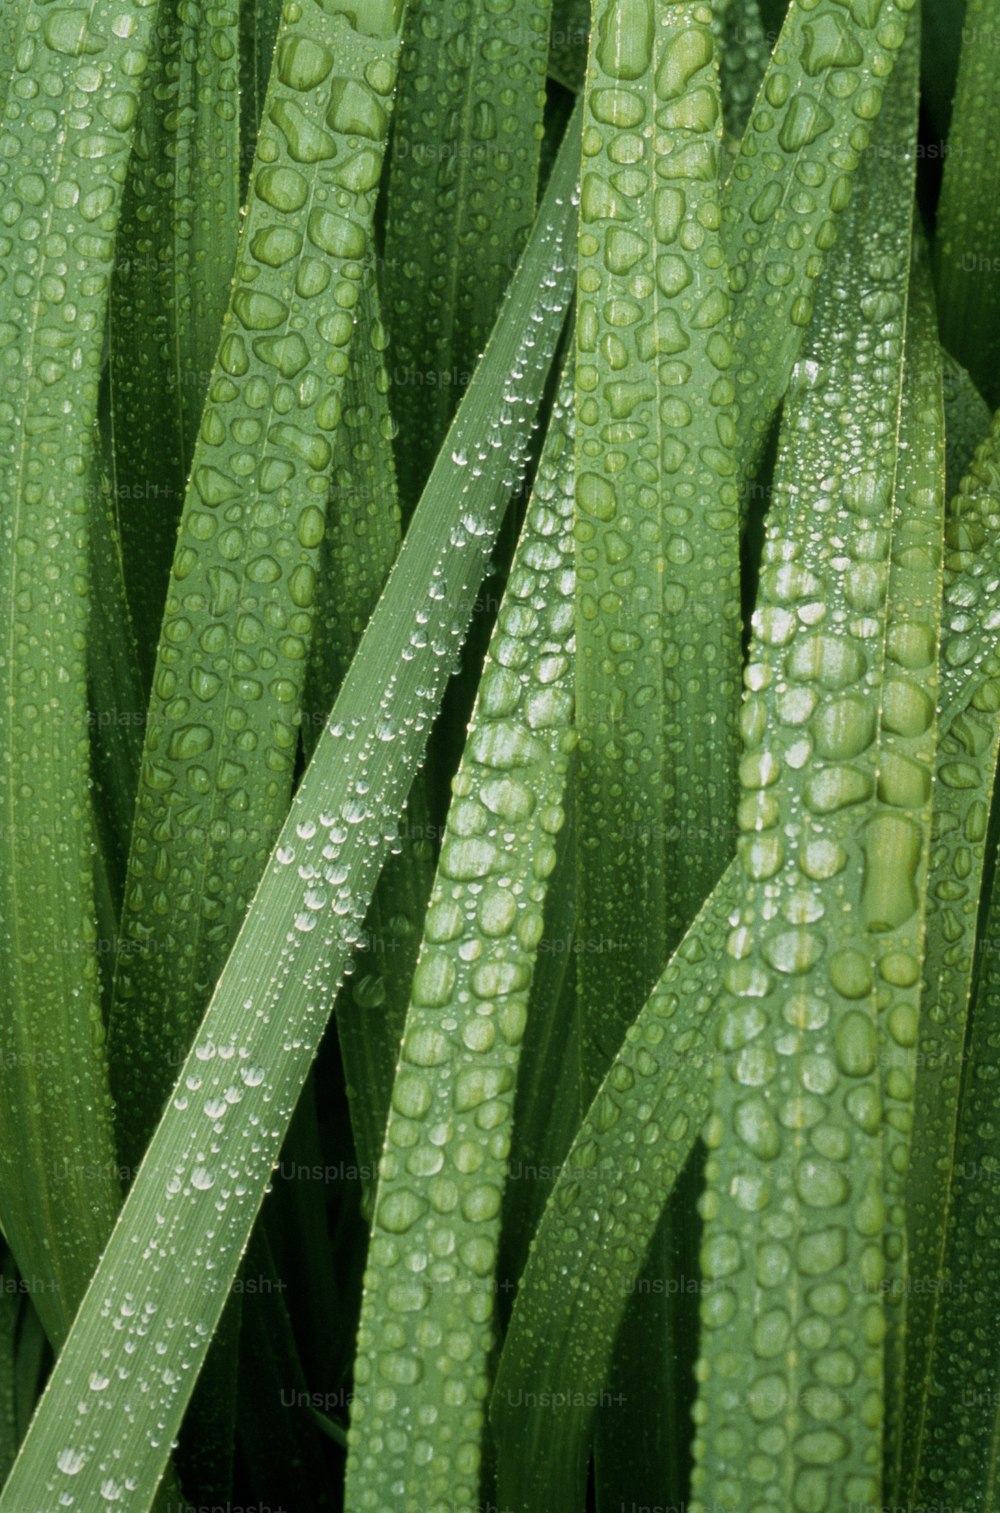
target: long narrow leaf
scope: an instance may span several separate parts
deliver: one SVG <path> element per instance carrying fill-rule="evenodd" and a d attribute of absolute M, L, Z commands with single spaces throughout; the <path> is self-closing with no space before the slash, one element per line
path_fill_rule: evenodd
<path fill-rule="evenodd" d="M 929 870 L 933 779 L 936 753 L 937 659 L 941 622 L 944 505 L 944 422 L 941 359 L 926 244 L 916 240 L 908 310 L 891 562 L 889 567 L 887 660 L 879 715 L 878 760 L 881 783 L 887 788 L 904 773 L 923 785 L 923 799 L 908 803 L 906 816 L 893 819 L 900 874 L 910 870 L 916 905 L 907 912 L 886 897 L 872 942 L 871 959 L 882 984 L 879 1020 L 884 1129 L 886 1298 L 887 1303 L 885 1464 L 890 1488 L 897 1486 L 902 1449 L 908 1278 L 904 1197 L 914 1120 Z M 916 647 L 923 657 L 929 641 L 934 649 L 915 678 Z"/>
<path fill-rule="evenodd" d="M 997 1250 L 995 1221 L 1000 1162 L 995 1114 L 1000 1066 L 997 1026 L 1000 989 L 998 942 L 1000 934 L 1000 871 L 995 870 L 984 933 L 977 943 L 981 967 L 971 1011 L 971 1024 L 963 1069 L 959 1116 L 952 1167 L 947 1248 L 937 1283 L 939 1303 L 928 1371 L 934 1396 L 914 1482 L 917 1499 L 932 1502 L 945 1486 L 957 1506 L 994 1510 L 1000 1495 L 1000 1357 L 996 1339 Z"/>
<path fill-rule="evenodd" d="M 125 562 L 126 583 L 146 687 L 152 674 L 177 527 L 236 256 L 240 198 L 239 16 L 237 2 L 192 5 L 186 0 L 161 0 L 138 124 L 138 142 L 124 196 L 110 306 L 110 374 L 114 483 Z"/>
<path fill-rule="evenodd" d="M 386 343 L 374 266 L 369 262 L 360 281 L 357 314 L 359 333 L 363 339 L 352 343 L 344 385 L 342 415 L 334 433 L 327 521 L 319 554 L 315 618 L 303 704 L 302 742 L 306 759 L 311 757 L 345 674 L 400 548 L 402 532 L 392 447 L 394 427 L 389 401 L 390 381 L 386 365 Z"/>
<path fill-rule="evenodd" d="M 916 533 L 916 571 L 928 571 L 910 496 L 893 519 L 915 156 L 917 53 L 914 35 L 886 97 L 879 130 L 903 149 L 903 166 L 869 157 L 847 220 L 843 254 L 820 288 L 815 322 L 788 396 L 747 670 L 739 825 L 745 890 L 728 939 L 706 1173 L 693 1510 L 749 1504 L 765 1496 L 778 1507 L 878 1502 L 881 1484 L 881 1421 L 870 1409 L 882 1389 L 884 1171 L 876 964 L 883 932 L 912 929 L 921 839 L 916 813 L 925 809 L 932 785 L 929 765 L 880 748 L 877 714 L 897 687 L 899 705 L 926 709 L 922 737 L 934 711 L 918 686 L 934 663 L 936 598 L 922 595 L 896 643 L 895 568 Z"/>
<path fill-rule="evenodd" d="M 995 458 L 1000 435 L 996 419 L 947 511 L 944 618 L 939 699 L 944 710 L 950 702 L 958 711 L 948 723 L 942 715 L 935 801 L 935 843 L 931 869 L 940 882 L 930 890 L 917 1080 L 916 1117 L 907 1187 L 910 1270 L 916 1282 L 906 1300 L 909 1314 L 903 1488 L 912 1497 L 926 1476 L 925 1459 L 936 1431 L 934 1356 L 945 1346 L 948 1231 L 953 1211 L 957 1137 L 980 894 L 984 872 L 988 822 L 1000 744 L 1000 690 L 1000 628 L 995 611 L 1000 582 L 994 550 L 999 506 Z"/>
<path fill-rule="evenodd" d="M 387 1507 L 405 1488 L 399 1507 L 417 1513 L 445 1501 L 475 1505 L 485 1409 L 481 1387 L 493 1338 L 494 1280 L 513 1102 L 531 978 L 541 936 L 546 882 L 555 862 L 554 836 L 563 822 L 562 801 L 572 741 L 572 384 L 563 381 L 488 658 L 449 815 L 414 981 L 382 1158 L 359 1330 L 347 1481 L 347 1508 L 361 1510 L 372 1496 Z M 450 1241 L 442 1251 L 438 1238 L 444 1216 Z M 442 1343 L 441 1356 L 423 1351 L 434 1340 Z M 391 1404 L 380 1389 L 384 1382 L 394 1385 Z M 389 1437 L 391 1425 L 411 1426 Z"/>
<path fill-rule="evenodd" d="M 9 151 L 0 156 L 0 198 L 20 211 L 18 235 L 8 238 L 0 282 L 0 337 L 4 351 L 3 403 L 0 407 L 0 614 L 3 626 L 0 702 L 6 718 L 0 778 L 0 971 L 6 990 L 0 1061 L 0 1218 L 22 1273 L 48 1281 L 35 1298 L 50 1339 L 61 1342 L 111 1226 L 118 1203 L 96 958 L 85 646 L 88 617 L 88 495 L 98 402 L 97 385 L 116 225 L 156 5 L 97 2 L 83 13 L 32 3 L 24 11 L 24 34 L 1 128 Z M 45 75 L 54 109 L 23 111 L 18 89 L 31 69 Z"/>
<path fill-rule="evenodd" d="M 941 708 L 967 700 L 980 687 L 974 674 L 983 671 L 995 660 L 1000 644 L 1000 568 L 993 545 L 997 511 L 997 467 L 1000 460 L 1000 417 L 995 415 L 989 431 L 976 449 L 969 468 L 949 502 L 944 584 L 945 607 L 941 659 Z"/>
<path fill-rule="evenodd" d="M 958 491 L 962 479 L 969 470 L 976 450 L 989 431 L 992 417 L 988 406 L 967 371 L 944 350 L 942 354 L 947 449 L 946 456 L 947 478 L 947 496 L 950 500 Z"/>
<path fill-rule="evenodd" d="M 673 945 L 724 867 L 731 846 L 739 652 L 737 604 L 738 550 L 728 293 L 718 235 L 716 164 L 722 125 L 711 29 L 691 5 L 613 2 L 599 7 L 587 79 L 587 156 L 582 184 L 577 323 L 577 697 L 581 738 L 578 780 L 579 931 L 583 940 L 614 939 L 617 948 L 605 959 L 583 952 L 579 959 L 586 1077 L 592 1094 L 625 1030 L 664 966 L 664 937 Z M 656 173 L 620 133 L 656 112 L 662 135 Z M 629 156 L 632 194 L 612 188 L 622 150 Z M 640 284 L 646 292 L 644 308 L 629 293 Z"/>
<path fill-rule="evenodd" d="M 399 550 L 402 533 L 393 451 L 394 424 L 390 409 L 390 384 L 375 270 L 370 267 L 363 278 L 359 320 L 361 339 L 353 341 L 341 421 L 336 430 L 326 532 L 320 549 L 315 626 L 305 692 L 302 738 L 306 756 L 312 753 L 347 668 Z M 336 1015 L 358 1163 L 363 1171 L 374 1173 L 381 1151 L 424 912 L 433 880 L 433 849 L 430 844 L 425 777 L 419 774 L 410 793 L 399 846 L 381 874 L 349 982 L 344 983 Z"/>
<path fill-rule="evenodd" d="M 683 939 L 627 1037 L 564 1160 L 522 1276 L 491 1399 L 490 1414 L 499 1449 L 499 1505 L 524 1513 L 543 1508 L 574 1513 L 582 1504 L 590 1428 L 597 1407 L 613 1405 L 602 1396 L 613 1343 L 669 1192 L 690 1151 L 709 1107 L 711 1045 L 717 1022 L 717 963 L 724 949 L 727 922 L 739 900 L 743 877 L 733 862 Z"/>
<path fill-rule="evenodd" d="M 499 1300 L 507 1316 L 513 1301 L 506 1285 L 522 1274 L 531 1240 L 582 1118 L 579 1028 L 576 998 L 576 893 L 574 785 L 571 766 L 564 807 L 567 818 L 557 840 L 557 861 L 547 889 L 544 929 L 530 991 L 526 1033 L 517 1082 L 513 1136 L 507 1174 L 499 1272 L 504 1296 Z"/>
<path fill-rule="evenodd" d="M 579 933 L 583 945 L 610 944 L 577 957 L 585 1098 L 595 1091 L 627 1026 L 658 978 L 667 955 L 721 873 L 733 845 L 739 662 L 739 524 L 729 288 L 721 245 L 718 168 L 722 123 L 719 77 L 708 12 L 703 5 L 616 0 L 596 5 L 585 96 L 587 116 L 578 267 L 576 406 L 577 703 L 581 740 L 576 782 Z M 660 1299 L 665 1317 L 654 1322 L 634 1309 L 618 1355 L 622 1380 L 645 1372 L 648 1386 L 632 1418 L 637 1460 L 646 1459 L 640 1441 L 669 1450 L 659 1422 L 671 1396 L 662 1375 L 671 1369 L 667 1348 L 644 1360 L 650 1336 L 667 1336 L 669 1307 Z M 609 1432 L 598 1444 L 598 1507 L 615 1504 L 633 1476 L 629 1443 L 605 1415 Z M 636 1491 L 641 1501 L 668 1483 L 665 1456 L 655 1451 Z M 636 129 L 655 119 L 657 148 Z"/>

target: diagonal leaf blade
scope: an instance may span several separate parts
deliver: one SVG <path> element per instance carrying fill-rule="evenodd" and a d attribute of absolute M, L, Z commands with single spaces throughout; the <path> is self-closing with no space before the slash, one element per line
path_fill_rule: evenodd
<path fill-rule="evenodd" d="M 571 293 L 568 249 L 575 231 L 574 195 L 579 171 L 579 124 L 575 120 L 553 171 L 541 212 L 484 356 L 454 422 L 386 588 L 360 646 L 187 1059 L 93 1279 L 0 1500 L 1 1513 L 42 1513 L 64 1491 L 84 1510 L 103 1508 L 111 1486 L 123 1507 L 147 1510 L 261 1202 L 263 1192 L 377 879 L 381 860 L 447 679 L 446 653 L 466 627 L 499 516 L 524 463 L 530 432 Z M 108 1374 L 122 1368 L 133 1385 L 122 1399 L 80 1400 L 95 1359 Z M 140 1380 L 148 1390 L 142 1415 L 129 1410 Z M 171 1352 L 170 1369 L 159 1364 L 162 1345 Z M 163 1427 L 150 1436 L 148 1413 Z"/>

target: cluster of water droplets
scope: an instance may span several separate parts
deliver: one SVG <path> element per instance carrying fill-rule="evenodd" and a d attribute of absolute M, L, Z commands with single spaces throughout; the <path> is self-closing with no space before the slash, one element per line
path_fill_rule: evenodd
<path fill-rule="evenodd" d="M 173 1100 L 177 1109 L 187 1111 L 189 1140 L 183 1154 L 153 1172 L 162 1185 L 159 1201 L 135 1224 L 126 1209 L 127 1240 L 108 1253 L 97 1343 L 74 1336 L 65 1361 L 64 1390 L 76 1393 L 75 1415 L 62 1422 L 45 1495 L 51 1508 L 139 1506 L 140 1489 L 165 1463 L 213 1327 L 202 1315 L 205 1294 L 217 1293 L 221 1312 L 230 1279 L 219 1279 L 211 1253 L 222 1242 L 237 1258 L 259 1202 L 259 1182 L 253 1171 L 265 1140 L 274 1150 L 282 1132 L 269 1109 L 274 1086 L 241 1037 L 230 1036 L 218 1044 L 207 1037 L 199 1039 Z M 194 1220 L 203 1236 L 194 1252 L 183 1242 L 194 1208 L 208 1205 L 212 1213 Z M 18 1508 L 39 1505 L 37 1484 L 28 1496 L 15 1482 L 4 1491 Z M 223 1137 L 227 1118 L 240 1120 L 239 1136 L 224 1152 Z M 136 1278 L 135 1261 L 141 1264 L 141 1282 Z"/>
<path fill-rule="evenodd" d="M 866 867 L 859 911 L 869 934 L 872 965 L 877 971 L 876 1007 L 878 1016 L 883 1117 L 887 1336 L 885 1355 L 887 1394 L 885 1441 L 888 1456 L 896 1456 L 903 1430 L 901 1399 L 904 1375 L 902 1338 L 911 1331 L 906 1281 L 921 1270 L 907 1250 L 908 1220 L 904 1200 L 915 1118 L 919 1028 L 924 1004 L 924 960 L 933 787 L 935 773 L 943 518 L 943 419 L 933 383 L 939 349 L 927 267 L 920 263 L 911 280 L 906 331 L 906 359 L 894 498 L 885 659 L 879 713 L 878 795 L 882 805 L 862 836 Z"/>
<path fill-rule="evenodd" d="M 326 530 L 321 547 L 317 579 L 316 615 L 303 702 L 302 744 L 309 760 L 322 731 L 321 714 L 330 709 L 399 549 L 401 533 L 392 444 L 395 430 L 389 408 L 386 345 L 372 263 L 366 269 L 359 306 L 361 327 L 373 333 L 369 342 L 354 341 L 345 387 L 342 419 L 335 434 Z M 345 1068 L 359 1166 L 374 1172 L 381 1149 L 385 1117 L 419 937 L 419 925 L 433 879 L 433 865 L 423 787 L 419 774 L 407 800 L 407 842 L 394 839 L 374 896 L 356 961 L 352 963 L 350 993 L 337 1004 L 338 1032 Z M 379 728 L 380 739 L 394 742 L 397 728 L 388 719 Z M 363 1095 L 353 1068 L 365 1067 Z M 435 578 L 433 592 L 438 595 L 445 585 Z M 382 1055 L 373 1053 L 376 1043 L 385 1049 Z M 366 1203 L 374 1187 L 366 1185 Z"/>

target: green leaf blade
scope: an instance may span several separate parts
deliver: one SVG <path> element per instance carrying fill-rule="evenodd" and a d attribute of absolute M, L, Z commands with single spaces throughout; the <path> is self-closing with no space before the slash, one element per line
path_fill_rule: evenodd
<path fill-rule="evenodd" d="M 360 332 L 352 344 L 341 422 L 336 429 L 326 528 L 320 550 L 315 621 L 304 699 L 302 742 L 305 755 L 310 757 L 348 666 L 385 583 L 401 542 L 401 518 L 393 453 L 394 422 L 391 414 L 387 342 L 373 267 L 362 281 Z M 374 1175 L 381 1152 L 423 917 L 434 877 L 425 778 L 419 774 L 408 797 L 406 819 L 398 853 L 390 856 L 379 880 L 351 977 L 342 988 L 336 1015 L 358 1165 Z"/>
<path fill-rule="evenodd" d="M 913 1482 L 917 1498 L 933 1498 L 944 1485 L 949 1496 L 971 1507 L 994 1508 L 997 1502 L 1000 1437 L 1000 1353 L 996 1347 L 997 1243 L 995 1224 L 998 1160 L 995 1114 L 997 1081 L 1000 1074 L 996 1028 L 1000 985 L 996 944 L 1000 927 L 1000 893 L 995 870 L 982 938 L 975 943 L 981 964 L 971 1009 L 951 1174 L 947 1241 L 936 1282 L 937 1308 L 927 1370 L 934 1391 L 919 1457 Z"/>
<path fill-rule="evenodd" d="M 387 1504 L 405 1486 L 403 1506 L 413 1513 L 447 1500 L 476 1503 L 487 1362 L 492 1344 L 495 1272 L 514 1092 L 548 879 L 555 862 L 554 837 L 563 821 L 562 799 L 572 741 L 572 390 L 565 382 L 556 405 L 457 776 L 407 1016 L 382 1158 L 358 1338 L 346 1505 L 361 1510 L 373 1494 Z M 385 1448 L 389 1425 L 399 1425 L 399 1405 L 413 1429 Z M 454 1243 L 438 1254 L 442 1215 Z M 394 1405 L 386 1411 L 381 1383 L 395 1382 Z M 442 1357 L 424 1348 L 430 1338 L 446 1342 Z"/>
<path fill-rule="evenodd" d="M 1000 284 L 996 275 L 1000 269 L 1000 183 L 993 146 L 1000 126 L 1000 100 L 993 85 L 1000 62 L 1000 7 L 995 0 L 967 0 L 961 31 L 962 40 L 940 200 L 937 211 L 936 272 L 942 343 L 966 368 L 992 408 L 1000 401 Z"/>
<path fill-rule="evenodd" d="M 784 1507 L 878 1503 L 881 1489 L 883 1332 L 883 1123 L 874 939 L 883 928 L 911 927 L 919 845 L 896 847 L 896 828 L 930 798 L 930 770 L 882 760 L 876 712 L 891 677 L 916 694 L 936 652 L 932 603 L 923 598 L 919 630 L 902 639 L 920 647 L 896 666 L 890 621 L 891 552 L 908 527 L 892 527 L 910 249 L 917 96 L 915 47 L 910 45 L 887 92 L 879 130 L 904 152 L 905 173 L 869 160 L 849 212 L 841 255 L 819 290 L 816 316 L 787 397 L 745 685 L 739 848 L 747 888 L 728 940 L 703 1203 L 701 1335 L 692 1512 L 762 1500 Z M 867 357 L 877 338 L 880 357 L 877 379 Z"/>
<path fill-rule="evenodd" d="M 718 1003 L 717 962 L 724 948 L 728 921 L 739 901 L 742 878 L 734 861 L 714 889 L 635 1020 L 567 1152 L 534 1239 L 520 1283 L 491 1398 L 490 1414 L 499 1449 L 500 1505 L 525 1513 L 544 1507 L 556 1513 L 574 1513 L 582 1504 L 591 1427 L 626 1306 L 636 1295 L 644 1259 L 672 1186 L 690 1153 L 710 1105 L 710 1066 Z"/>
<path fill-rule="evenodd" d="M 24 9 L 22 42 L 4 113 L 0 195 L 19 209 L 22 234 L 10 238 L 0 285 L 0 319 L 5 349 L 0 451 L 0 511 L 6 524 L 0 549 L 0 615 L 3 625 L 0 700 L 7 718 L 0 779 L 3 855 L 0 871 L 0 969 L 7 985 L 0 1105 L 0 1214 L 22 1273 L 45 1280 L 36 1301 L 51 1340 L 62 1340 L 113 1220 L 118 1201 L 96 956 L 85 644 L 88 621 L 89 494 L 103 332 L 116 226 L 156 6 L 96 3 L 83 15 L 31 3 Z M 48 76 L 55 108 L 32 122 L 20 103 L 36 69 Z M 87 83 L 101 83 L 99 103 L 79 85 L 80 53 L 87 50 Z M 15 182 L 32 190 L 31 215 L 15 192 Z M 35 244 L 44 229 L 44 252 Z"/>
<path fill-rule="evenodd" d="M 579 962 L 587 1093 L 597 1086 L 625 1029 L 661 971 L 665 956 L 717 879 L 731 851 L 739 655 L 737 503 L 728 289 L 720 242 L 716 169 L 722 127 L 714 46 L 702 6 L 601 5 L 588 68 L 586 157 L 581 192 L 577 325 L 577 695 L 581 739 L 577 781 L 579 932 L 584 942 L 613 942 L 605 957 L 582 953 Z M 622 179 L 616 159 L 638 140 L 608 118 L 619 95 L 632 113 L 663 121 L 656 174 L 639 160 L 630 168 L 632 199 L 614 185 Z M 642 319 L 632 290 L 647 291 Z"/>
<path fill-rule="evenodd" d="M 937 731 L 938 659 L 935 653 L 917 683 L 908 669 L 912 647 L 932 636 L 935 648 L 940 644 L 943 559 L 945 437 L 941 356 L 926 247 L 920 238 L 915 243 L 908 307 L 893 529 L 893 551 L 888 584 L 888 659 L 881 697 L 878 740 L 881 781 L 888 786 L 904 771 L 921 781 L 921 800 L 882 822 L 884 838 L 898 850 L 900 874 L 907 870 L 916 904 L 904 918 L 886 890 L 872 941 L 872 961 L 885 985 L 886 1004 L 879 1016 L 884 1125 L 886 1304 L 887 1308 L 885 1462 L 890 1489 L 898 1484 L 904 1437 L 904 1395 L 908 1281 L 907 1232 L 905 1206 L 906 1176 L 916 1112 L 919 1031 L 925 954 Z"/>
<path fill-rule="evenodd" d="M 109 339 L 114 485 L 125 558 L 126 582 L 146 686 L 152 673 L 177 525 L 235 262 L 240 216 L 240 106 L 238 98 L 238 4 L 193 7 L 178 0 L 161 0 L 137 128 L 138 144 L 125 190 L 111 298 Z"/>
<path fill-rule="evenodd" d="M 947 445 L 947 499 L 951 499 L 958 493 L 961 480 L 969 470 L 977 448 L 989 432 L 992 417 L 988 406 L 966 370 L 946 351 L 942 350 L 944 395 Z"/>
<path fill-rule="evenodd" d="M 941 881 L 929 891 L 915 1121 L 907 1183 L 907 1221 L 911 1273 L 922 1282 L 907 1297 L 908 1329 L 905 1430 L 901 1473 L 903 1491 L 913 1498 L 927 1479 L 927 1456 L 940 1457 L 936 1384 L 946 1340 L 954 1327 L 953 1300 L 947 1296 L 949 1234 L 954 1231 L 959 1128 L 963 1118 L 962 1095 L 990 814 L 1000 742 L 1000 648 L 995 617 L 996 567 L 994 557 L 998 504 L 995 464 L 998 435 L 995 419 L 947 511 L 938 754 L 935 793 L 935 834 L 931 873 Z"/>

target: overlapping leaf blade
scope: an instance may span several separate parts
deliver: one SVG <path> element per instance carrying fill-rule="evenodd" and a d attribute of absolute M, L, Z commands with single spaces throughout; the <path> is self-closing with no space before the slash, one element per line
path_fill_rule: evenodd
<path fill-rule="evenodd" d="M 579 930 L 585 942 L 607 941 L 604 952 L 583 952 L 578 959 L 586 1092 L 592 1095 L 625 1029 L 662 969 L 665 943 L 673 945 L 721 871 L 731 846 L 736 739 L 734 706 L 738 684 L 738 521 L 728 289 L 719 237 L 717 166 L 721 127 L 718 76 L 710 27 L 691 6 L 615 2 L 598 7 L 586 89 L 588 151 L 582 180 L 577 313 L 577 696 L 581 741 L 577 781 Z M 621 127 L 655 119 L 661 131 L 656 169 L 634 131 L 622 140 Z M 630 195 L 626 197 L 617 158 L 627 155 Z"/>
<path fill-rule="evenodd" d="M 253 143 L 257 121 L 242 119 L 239 92 L 239 8 L 236 0 L 220 5 L 190 5 L 184 0 L 161 0 L 137 126 L 138 141 L 125 191 L 112 285 L 109 334 L 113 488 L 124 557 L 127 590 L 146 688 L 152 675 L 177 527 L 235 262 L 239 225 L 241 132 Z"/>
<path fill-rule="evenodd" d="M 966 370 L 947 352 L 943 350 L 943 384 L 947 446 L 946 457 L 947 479 L 947 496 L 950 500 L 958 492 L 961 481 L 970 468 L 976 449 L 985 438 L 990 428 L 991 416 L 989 408 Z"/>
<path fill-rule="evenodd" d="M 791 0 L 723 198 L 725 250 L 730 263 L 733 294 L 738 445 L 743 479 L 751 477 L 812 316 L 815 284 L 837 235 L 837 221 L 849 202 L 858 165 L 868 148 L 886 84 L 903 41 L 914 0 L 855 5 L 848 10 L 837 0 L 820 0 L 816 6 Z"/>
<path fill-rule="evenodd" d="M 947 1241 L 936 1283 L 937 1308 L 928 1371 L 933 1397 L 915 1465 L 904 1463 L 904 1488 L 919 1500 L 933 1500 L 947 1486 L 948 1496 L 987 1510 L 996 1506 L 998 1491 L 1000 1353 L 996 1346 L 997 1240 L 995 1224 L 998 1159 L 996 1120 L 996 1094 L 999 1071 L 997 1038 L 998 976 L 998 872 L 994 869 L 991 894 L 982 933 L 976 940 L 978 969 L 961 1080 L 961 1094 L 951 1171 Z"/>
<path fill-rule="evenodd" d="M 572 731 L 573 572 L 572 567 L 572 383 L 563 379 L 459 768 L 413 984 L 382 1157 L 358 1338 L 347 1485 L 347 1506 L 361 1510 L 372 1494 L 386 1504 L 404 1490 L 402 1507 L 413 1513 L 446 1500 L 476 1503 L 487 1364 L 492 1345 L 499 1225 L 517 1075 L 533 970 L 542 933 L 546 883 L 555 863 Z M 400 1424 L 400 1407 L 407 1429 L 385 1449 L 389 1426 Z M 382 1384 L 394 1384 L 390 1408 Z M 444 1219 L 450 1243 L 439 1241 Z"/>
<path fill-rule="evenodd" d="M 335 429 L 338 424 L 388 122 L 400 36 L 360 30 L 311 1 L 287 15 L 278 39 L 237 267 L 198 437 L 174 556 L 152 686 L 131 844 L 111 1029 L 112 1087 L 119 1106 L 118 1145 L 126 1162 L 136 1165 L 270 852 L 290 799 Z"/>
<path fill-rule="evenodd" d="M 718 1003 L 717 969 L 729 918 L 738 903 L 742 878 L 733 862 L 681 943 L 628 1034 L 565 1157 L 522 1276 L 491 1399 L 490 1414 L 499 1449 L 500 1505 L 526 1513 L 538 1508 L 574 1510 L 583 1505 L 590 1427 L 602 1393 L 614 1341 L 668 1194 L 693 1145 L 709 1107 L 710 1066 Z"/>
<path fill-rule="evenodd" d="M 938 667 L 935 653 L 918 680 L 911 675 L 917 646 L 940 642 L 944 519 L 944 422 L 941 359 L 926 244 L 916 239 L 908 311 L 888 596 L 888 662 L 882 691 L 878 733 L 880 781 L 887 786 L 907 771 L 915 784 L 923 777 L 922 796 L 882 829 L 896 847 L 900 873 L 908 871 L 915 906 L 906 911 L 886 889 L 870 952 L 883 984 L 879 1004 L 880 1059 L 883 1081 L 887 1333 L 885 1351 L 886 1401 L 884 1459 L 890 1488 L 896 1486 L 904 1436 L 904 1391 L 909 1279 L 905 1205 L 906 1175 L 914 1126 L 932 815 L 932 777 L 936 762 Z"/>
<path fill-rule="evenodd" d="M 962 1186 L 957 1145 L 967 1048 L 969 1002 L 973 986 L 989 820 L 1000 741 L 1000 645 L 994 608 L 1000 586 L 994 549 L 998 503 L 996 462 L 997 430 L 995 421 L 948 508 L 945 535 L 945 581 L 940 692 L 940 738 L 935 799 L 935 841 L 931 862 L 936 883 L 928 897 L 927 951 L 924 972 L 915 1124 L 907 1192 L 910 1268 L 916 1285 L 909 1289 L 905 1432 L 901 1473 L 903 1493 L 913 1496 L 928 1476 L 928 1456 L 941 1457 L 935 1386 L 957 1301 L 948 1294 L 956 1280 L 948 1259 L 949 1230 L 955 1226 L 956 1173 Z"/>
<path fill-rule="evenodd" d="M 718 69 L 708 10 L 702 5 L 615 0 L 596 6 L 585 93 L 586 147 L 581 193 L 576 336 L 577 700 L 581 739 L 576 779 L 578 935 L 585 948 L 577 958 L 585 1099 L 593 1095 L 625 1030 L 660 974 L 665 958 L 721 872 L 732 848 L 739 655 L 739 524 L 729 288 L 720 235 L 719 160 L 723 128 Z M 614 1396 L 641 1374 L 648 1382 L 626 1438 L 610 1415 L 602 1415 L 597 1454 L 599 1507 L 614 1503 L 630 1481 L 643 1501 L 669 1482 L 669 1436 L 660 1431 L 671 1393 L 670 1309 L 662 1297 L 630 1314 L 616 1364 Z"/>
<path fill-rule="evenodd" d="M 365 339 L 353 341 L 341 422 L 335 434 L 327 525 L 320 551 L 314 631 L 304 697 L 302 740 L 305 756 L 311 756 L 337 692 L 399 548 L 402 532 L 393 453 L 394 424 L 389 405 L 391 387 L 386 362 L 386 342 L 373 264 L 362 281 L 360 323 Z M 409 796 L 402 838 L 380 877 L 350 981 L 342 988 L 337 1021 L 357 1155 L 360 1168 L 374 1174 L 380 1154 L 423 916 L 433 877 L 424 777 L 418 776 Z"/>
<path fill-rule="evenodd" d="M 381 282 L 393 351 L 394 412 L 399 428 L 398 466 L 404 509 L 408 517 L 483 345 L 535 212 L 551 0 L 516 0 L 502 7 L 485 0 L 412 0 L 389 163 L 385 252 Z"/>

